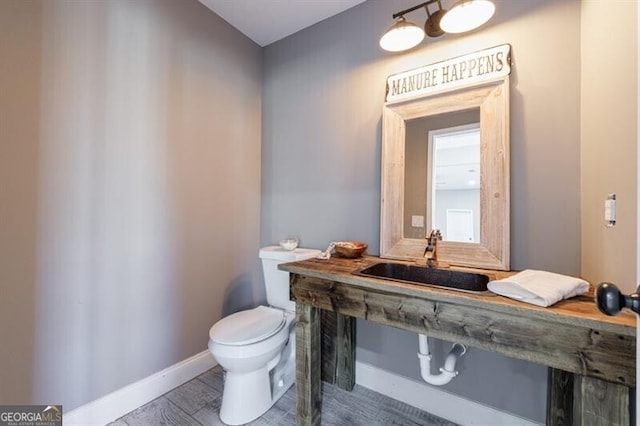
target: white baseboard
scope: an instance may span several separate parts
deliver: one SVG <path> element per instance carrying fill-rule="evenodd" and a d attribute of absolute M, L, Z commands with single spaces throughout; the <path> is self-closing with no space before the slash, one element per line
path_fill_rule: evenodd
<path fill-rule="evenodd" d="M 192 379 L 217 365 L 209 350 L 206 350 L 150 376 L 122 388 L 96 400 L 75 409 L 63 415 L 63 422 L 64 426 L 75 425 L 83 426 L 96 425 L 104 425 L 117 419 L 137 408 L 153 400 L 176 387 Z"/>
<path fill-rule="evenodd" d="M 394 374 L 362 362 L 356 361 L 356 383 L 374 391 L 451 421 L 463 425 L 489 425 L 496 426 L 500 425 L 519 426 L 540 426 L 540 424 L 461 397 L 425 383 L 418 382 L 402 376 Z"/>

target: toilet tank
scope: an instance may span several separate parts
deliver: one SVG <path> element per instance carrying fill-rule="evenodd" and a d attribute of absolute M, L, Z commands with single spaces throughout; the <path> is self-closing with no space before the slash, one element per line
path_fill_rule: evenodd
<path fill-rule="evenodd" d="M 268 305 L 290 311 L 295 311 L 295 303 L 289 299 L 289 273 L 284 271 L 278 270 L 278 265 L 281 263 L 297 261 L 316 257 L 321 251 L 316 249 L 296 248 L 295 250 L 287 251 L 278 246 L 271 246 L 260 249 L 259 253 L 262 263 Z"/>

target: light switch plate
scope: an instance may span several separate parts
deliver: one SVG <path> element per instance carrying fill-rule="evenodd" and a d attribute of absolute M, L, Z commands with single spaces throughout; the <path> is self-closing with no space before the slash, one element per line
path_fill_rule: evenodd
<path fill-rule="evenodd" d="M 411 220 L 411 225 L 412 227 L 423 228 L 424 226 L 424 216 L 418 215 L 412 215 Z"/>

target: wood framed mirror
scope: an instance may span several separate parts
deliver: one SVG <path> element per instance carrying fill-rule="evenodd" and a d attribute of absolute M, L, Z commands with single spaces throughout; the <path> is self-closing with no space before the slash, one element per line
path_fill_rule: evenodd
<path fill-rule="evenodd" d="M 397 103 L 386 103 L 383 109 L 382 136 L 381 211 L 380 257 L 385 258 L 407 260 L 423 259 L 427 243 L 425 236 L 405 235 L 405 198 L 413 195 L 405 193 L 405 181 L 406 161 L 405 139 L 407 132 L 407 123 L 420 118 L 441 116 L 466 111 L 477 110 L 479 114 L 480 144 L 479 203 L 479 237 L 476 242 L 440 241 L 438 245 L 438 259 L 447 264 L 495 270 L 510 270 L 510 233 L 509 110 L 509 75 L 499 79 L 473 86 Z M 433 222 L 427 219 L 427 226 Z"/>

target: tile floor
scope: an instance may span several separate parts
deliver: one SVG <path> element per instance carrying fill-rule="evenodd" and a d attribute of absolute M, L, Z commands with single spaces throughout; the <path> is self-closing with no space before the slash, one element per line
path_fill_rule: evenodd
<path fill-rule="evenodd" d="M 162 425 L 181 426 L 213 426 L 224 425 L 220 420 L 218 414 L 222 398 L 223 382 L 222 369 L 218 366 L 201 375 L 115 421 L 108 426 L 158 426 Z M 370 426 L 374 425 L 387 426 L 395 425 L 410 426 L 456 426 L 455 424 L 441 418 L 357 385 L 351 393 L 323 382 L 322 425 L 339 426 Z M 296 425 L 295 384 L 273 407 L 262 416 L 249 424 L 253 426 L 290 426 Z"/>

